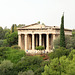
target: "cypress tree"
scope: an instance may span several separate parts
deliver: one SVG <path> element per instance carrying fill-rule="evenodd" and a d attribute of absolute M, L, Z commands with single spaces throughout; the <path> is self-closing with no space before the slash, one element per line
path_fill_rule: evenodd
<path fill-rule="evenodd" d="M 61 18 L 61 22 L 60 33 L 60 47 L 66 47 L 65 41 L 65 37 L 64 28 L 64 12 Z"/>

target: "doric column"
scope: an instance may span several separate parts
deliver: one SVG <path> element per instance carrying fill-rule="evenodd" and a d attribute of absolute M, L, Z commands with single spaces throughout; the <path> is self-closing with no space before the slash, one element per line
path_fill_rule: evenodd
<path fill-rule="evenodd" d="M 53 43 L 55 39 L 55 34 L 53 34 Z M 54 46 L 53 44 L 53 48 L 54 50 Z"/>
<path fill-rule="evenodd" d="M 39 34 L 39 46 L 43 45 L 42 44 L 42 42 L 41 39 L 42 39 L 41 36 L 43 35 Z"/>
<path fill-rule="evenodd" d="M 21 46 L 21 34 L 19 34 L 18 37 L 18 46 L 22 47 Z"/>
<path fill-rule="evenodd" d="M 25 50 L 27 50 L 27 34 L 25 34 Z"/>
<path fill-rule="evenodd" d="M 55 39 L 55 34 L 53 34 L 53 42 Z"/>
<path fill-rule="evenodd" d="M 49 50 L 49 34 L 46 34 L 46 50 Z"/>
<path fill-rule="evenodd" d="M 38 36 L 36 34 L 36 46 L 38 46 Z"/>
<path fill-rule="evenodd" d="M 32 50 L 34 50 L 34 45 L 35 47 L 34 42 L 34 34 L 32 34 Z"/>

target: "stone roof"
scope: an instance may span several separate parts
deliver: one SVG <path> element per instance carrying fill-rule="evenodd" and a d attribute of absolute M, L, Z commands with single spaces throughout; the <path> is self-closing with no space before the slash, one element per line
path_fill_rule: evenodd
<path fill-rule="evenodd" d="M 20 27 L 21 28 L 16 28 L 19 30 L 20 30 L 24 29 L 22 30 L 27 29 L 35 29 L 33 30 L 40 29 L 51 29 L 56 30 L 60 30 L 60 27 L 58 26 L 48 26 L 36 23 L 32 24 Z M 65 27 L 65 30 L 73 31 L 70 29 L 66 29 Z"/>

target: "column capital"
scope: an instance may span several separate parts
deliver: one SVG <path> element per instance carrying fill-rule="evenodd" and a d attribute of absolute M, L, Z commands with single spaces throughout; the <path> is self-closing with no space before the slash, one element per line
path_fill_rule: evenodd
<path fill-rule="evenodd" d="M 49 33 L 45 34 L 48 35 L 49 35 Z"/>

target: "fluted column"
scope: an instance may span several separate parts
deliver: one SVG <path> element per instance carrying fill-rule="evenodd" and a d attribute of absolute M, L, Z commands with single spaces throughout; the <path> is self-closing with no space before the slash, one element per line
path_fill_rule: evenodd
<path fill-rule="evenodd" d="M 34 42 L 34 34 L 32 34 L 32 50 L 34 50 L 34 45 L 35 47 Z"/>
<path fill-rule="evenodd" d="M 43 45 L 42 44 L 42 42 L 41 39 L 42 39 L 41 36 L 43 35 L 39 34 L 39 46 Z"/>
<path fill-rule="evenodd" d="M 55 39 L 55 34 L 53 34 L 53 42 Z"/>
<path fill-rule="evenodd" d="M 19 34 L 18 37 L 18 44 L 21 48 L 21 34 Z"/>
<path fill-rule="evenodd" d="M 46 34 L 46 50 L 49 50 L 49 34 Z"/>
<path fill-rule="evenodd" d="M 55 34 L 53 34 L 53 43 L 55 39 Z M 53 48 L 54 50 L 54 46 L 53 44 Z"/>
<path fill-rule="evenodd" d="M 25 50 L 27 50 L 27 34 L 25 34 Z"/>

